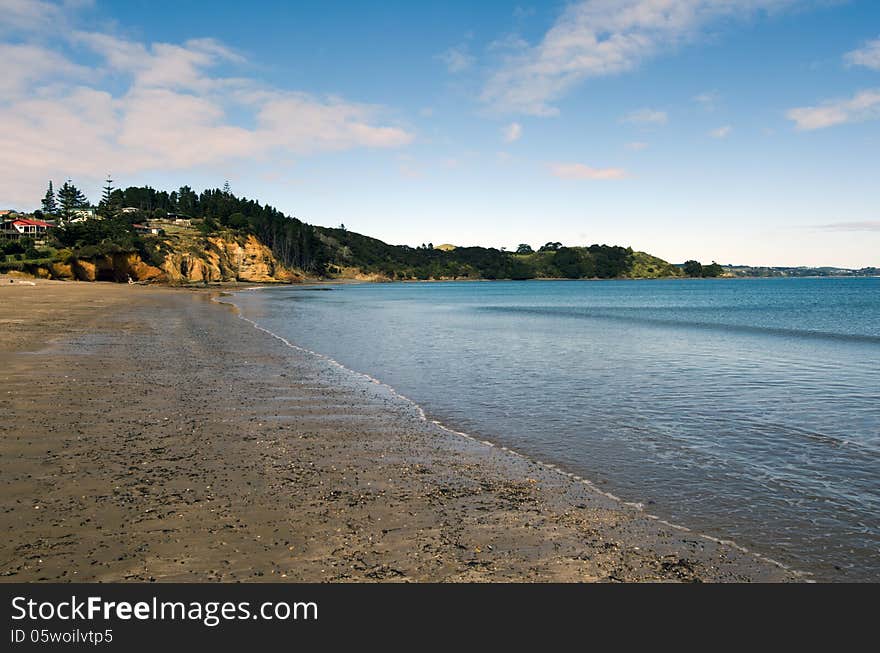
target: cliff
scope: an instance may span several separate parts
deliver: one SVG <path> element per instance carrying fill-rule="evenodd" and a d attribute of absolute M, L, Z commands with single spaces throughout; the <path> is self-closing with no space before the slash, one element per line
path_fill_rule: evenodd
<path fill-rule="evenodd" d="M 18 271 L 40 278 L 65 280 L 125 282 L 130 278 L 136 281 L 165 281 L 165 275 L 162 270 L 143 261 L 138 253 L 120 253 L 111 255 L 99 256 L 88 259 L 72 258 L 65 262 L 58 261 L 46 263 L 24 263 Z"/>
<path fill-rule="evenodd" d="M 234 239 L 217 236 L 210 236 L 202 248 L 191 248 L 186 251 L 177 251 L 173 250 L 166 255 L 162 268 L 167 281 L 174 283 L 197 283 L 231 281 L 270 283 L 290 283 L 303 280 L 303 275 L 291 271 L 277 261 L 271 251 L 252 234 Z"/>
<path fill-rule="evenodd" d="M 215 234 L 199 244 L 174 238 L 163 242 L 164 261 L 159 265 L 144 261 L 141 254 L 136 252 L 117 253 L 86 258 L 70 257 L 66 262 L 24 263 L 15 269 L 20 272 L 41 278 L 69 280 L 126 282 L 129 278 L 137 282 L 163 282 L 178 284 L 219 282 L 290 283 L 302 281 L 304 275 L 290 270 L 277 261 L 270 250 L 253 235 L 234 237 Z"/>

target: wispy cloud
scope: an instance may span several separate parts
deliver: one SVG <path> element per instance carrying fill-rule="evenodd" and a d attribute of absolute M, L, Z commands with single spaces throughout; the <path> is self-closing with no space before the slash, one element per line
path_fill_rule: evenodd
<path fill-rule="evenodd" d="M 720 95 L 715 91 L 708 91 L 699 94 L 693 97 L 693 101 L 699 105 L 704 109 L 710 111 L 715 108 L 720 99 Z"/>
<path fill-rule="evenodd" d="M 649 147 L 649 143 L 643 142 L 639 141 L 635 142 L 626 143 L 625 148 L 632 151 L 640 151 L 645 149 Z"/>
<path fill-rule="evenodd" d="M 523 131 L 522 127 L 518 122 L 513 122 L 504 128 L 503 133 L 503 138 L 506 143 L 513 143 L 521 138 Z"/>
<path fill-rule="evenodd" d="M 647 108 L 638 110 L 633 111 L 620 118 L 620 122 L 625 123 L 662 125 L 668 123 L 668 114 L 664 111 Z"/>
<path fill-rule="evenodd" d="M 880 220 L 874 221 L 859 221 L 831 223 L 822 225 L 818 225 L 815 227 L 822 230 L 831 231 L 856 232 L 880 232 Z"/>
<path fill-rule="evenodd" d="M 36 82 L 48 83 L 63 80 L 79 82 L 86 80 L 92 71 L 86 67 L 77 65 L 69 61 L 63 56 L 43 46 L 31 44 L 10 44 L 0 43 L 0 59 L 3 63 L 3 72 L 0 76 L 0 99 L 15 97 L 25 93 Z"/>
<path fill-rule="evenodd" d="M 535 11 L 534 7 L 528 6 L 529 7 L 516 6 L 513 12 L 513 17 L 517 20 L 522 20 L 530 17 L 534 15 Z"/>
<path fill-rule="evenodd" d="M 786 113 L 787 118 L 795 123 L 796 129 L 803 131 L 808 131 L 820 129 L 842 124 L 880 119 L 880 89 L 862 90 L 851 98 L 830 100 L 815 106 L 793 108 Z"/>
<path fill-rule="evenodd" d="M 550 170 L 551 174 L 562 179 L 583 180 L 619 180 L 627 177 L 626 171 L 620 168 L 595 168 L 579 163 L 555 163 L 550 165 Z"/>
<path fill-rule="evenodd" d="M 333 96 L 321 96 L 268 86 L 255 79 L 217 75 L 219 65 L 235 68 L 244 62 L 243 56 L 214 39 L 195 39 L 179 43 L 144 43 L 101 32 L 84 32 L 70 29 L 41 45 L 0 44 L 3 74 L 0 78 L 0 141 L 17 156 L 0 158 L 4 200 L 14 202 L 33 201 L 33 193 L 45 183 L 46 174 L 99 179 L 108 169 L 119 175 L 160 168 L 166 170 L 220 164 L 239 159 L 278 161 L 287 156 L 360 148 L 395 148 L 411 143 L 413 136 L 407 129 L 381 122 L 386 109 Z M 87 67 L 71 60 L 49 42 L 62 43 L 97 54 L 98 63 Z M 16 14 L 17 25 L 39 25 L 25 21 L 28 14 L 23 10 Z M 99 85 L 110 75 L 114 80 L 112 93 Z M 2 7 L 19 6 L 9 0 L 0 0 Z"/>
<path fill-rule="evenodd" d="M 717 139 L 725 139 L 732 133 L 733 127 L 729 125 L 725 125 L 711 131 L 710 132 L 710 136 Z"/>
<path fill-rule="evenodd" d="M 867 42 L 863 47 L 846 54 L 844 58 L 851 65 L 863 66 L 875 70 L 880 70 L 880 38 Z"/>
<path fill-rule="evenodd" d="M 422 166 L 420 166 L 411 156 L 400 156 L 399 159 L 400 163 L 398 168 L 401 175 L 407 178 L 414 179 L 421 179 L 425 177 L 425 172 Z"/>
<path fill-rule="evenodd" d="M 17 33 L 57 28 L 60 23 L 66 24 L 65 6 L 41 0 L 0 0 L 0 33 L 7 32 Z"/>
<path fill-rule="evenodd" d="M 182 44 L 156 43 L 149 45 L 123 39 L 101 33 L 76 31 L 71 36 L 73 42 L 86 47 L 101 55 L 112 70 L 131 76 L 133 86 L 195 91 L 207 91 L 251 84 L 250 80 L 222 78 L 206 74 L 206 70 L 224 62 L 243 63 L 244 57 L 211 38 L 191 39 Z"/>
<path fill-rule="evenodd" d="M 474 57 L 469 54 L 465 46 L 457 46 L 448 49 L 435 57 L 446 65 L 448 72 L 453 73 L 458 73 L 470 68 L 474 61 Z"/>
<path fill-rule="evenodd" d="M 582 0 L 569 5 L 536 46 L 524 45 L 511 53 L 489 79 L 482 94 L 482 100 L 496 110 L 543 116 L 555 115 L 559 111 L 553 104 L 585 79 L 622 73 L 632 70 L 642 62 L 693 38 L 712 21 L 723 17 L 744 15 L 760 9 L 774 9 L 796 4 L 803 0 Z"/>

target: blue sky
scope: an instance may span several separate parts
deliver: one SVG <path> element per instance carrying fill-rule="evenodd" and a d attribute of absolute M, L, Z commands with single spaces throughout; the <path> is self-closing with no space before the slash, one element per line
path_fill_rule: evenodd
<path fill-rule="evenodd" d="M 447 243 L 514 247 L 519 243 L 626 244 L 676 262 L 689 258 L 733 264 L 880 266 L 880 3 L 867 0 L 593 0 L 574 2 L 345 3 L 105 1 L 0 0 L 0 55 L 5 73 L 0 82 L 0 206 L 36 208 L 48 182 L 71 178 L 96 200 L 103 177 L 110 171 L 119 185 L 218 187 L 228 178 L 235 193 L 259 199 L 314 224 L 345 226 L 396 244 Z"/>

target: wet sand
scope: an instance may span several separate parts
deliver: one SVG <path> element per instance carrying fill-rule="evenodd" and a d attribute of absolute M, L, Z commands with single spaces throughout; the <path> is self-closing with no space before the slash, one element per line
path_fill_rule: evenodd
<path fill-rule="evenodd" d="M 32 286 L 0 279 L 0 378 L 3 410 L 0 422 L 0 530 L 0 581 L 791 581 L 798 577 L 767 561 L 696 534 L 672 528 L 597 493 L 581 482 L 505 451 L 455 435 L 421 419 L 415 406 L 318 358 L 296 350 L 240 319 L 233 308 L 212 301 L 212 293 L 153 287 L 42 281 Z"/>

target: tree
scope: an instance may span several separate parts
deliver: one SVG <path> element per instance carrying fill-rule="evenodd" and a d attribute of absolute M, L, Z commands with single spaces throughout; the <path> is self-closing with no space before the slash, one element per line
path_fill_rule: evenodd
<path fill-rule="evenodd" d="M 60 214 L 63 221 L 69 221 L 72 215 L 75 210 L 88 207 L 88 201 L 84 194 L 76 187 L 68 179 L 58 191 L 58 202 L 60 206 Z"/>
<path fill-rule="evenodd" d="M 585 271 L 582 266 L 582 258 L 577 250 L 566 247 L 562 247 L 557 250 L 554 256 L 553 263 L 559 272 L 559 276 L 576 279 L 584 276 Z"/>
<path fill-rule="evenodd" d="M 587 248 L 593 262 L 593 268 L 590 274 L 585 276 L 595 276 L 601 278 L 614 278 L 622 275 L 631 266 L 633 253 L 632 249 L 619 246 L 600 245 L 595 244 Z"/>
<path fill-rule="evenodd" d="M 98 206 L 98 214 L 104 218 L 109 218 L 114 216 L 116 212 L 116 208 L 114 205 L 114 192 L 113 181 L 109 174 L 105 180 L 105 185 L 102 192 L 102 198 Z"/>
<path fill-rule="evenodd" d="M 57 205 L 52 181 L 49 181 L 48 189 L 42 201 L 42 210 L 45 215 L 52 216 L 57 212 Z"/>
<path fill-rule="evenodd" d="M 702 270 L 702 276 L 712 278 L 719 277 L 724 273 L 723 267 L 719 264 L 717 262 L 713 261 L 711 265 L 704 266 Z"/>
<path fill-rule="evenodd" d="M 177 202 L 179 210 L 182 214 L 192 217 L 196 215 L 198 207 L 199 196 L 188 186 L 182 186 L 178 192 Z"/>
<path fill-rule="evenodd" d="M 548 242 L 539 249 L 540 252 L 555 251 L 559 250 L 563 245 L 559 242 Z"/>
<path fill-rule="evenodd" d="M 531 254 L 535 252 L 530 245 L 526 244 L 519 244 L 516 250 L 516 254 Z"/>
<path fill-rule="evenodd" d="M 247 228 L 249 223 L 246 217 L 240 212 L 235 212 L 228 216 L 225 222 L 227 226 L 233 229 L 243 230 Z"/>
<path fill-rule="evenodd" d="M 228 180 L 226 180 L 223 187 L 223 193 L 228 196 L 231 192 L 231 188 Z"/>
<path fill-rule="evenodd" d="M 689 260 L 684 263 L 684 270 L 686 275 L 690 277 L 703 277 L 703 268 L 702 264 L 695 260 Z"/>

